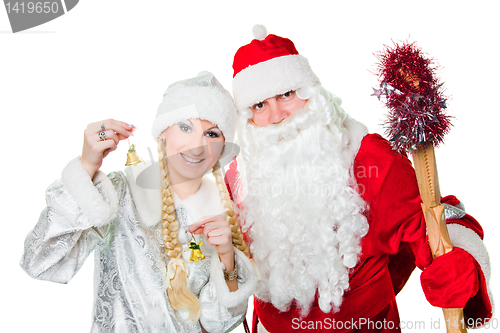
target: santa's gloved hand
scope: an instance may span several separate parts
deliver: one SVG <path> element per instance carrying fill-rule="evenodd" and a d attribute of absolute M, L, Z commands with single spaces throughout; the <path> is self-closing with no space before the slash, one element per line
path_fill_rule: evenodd
<path fill-rule="evenodd" d="M 479 288 L 479 283 L 478 272 L 475 263 L 475 259 L 468 253 L 460 248 L 454 248 L 452 251 L 437 258 L 426 268 L 423 271 L 420 278 L 423 290 L 429 303 L 434 306 L 444 308 L 464 308 L 468 300 L 478 292 Z"/>
<path fill-rule="evenodd" d="M 428 241 L 426 241 L 420 245 L 418 249 L 418 252 L 415 259 L 415 263 L 418 268 L 422 270 L 423 270 L 429 266 L 432 262 L 432 254 Z"/>

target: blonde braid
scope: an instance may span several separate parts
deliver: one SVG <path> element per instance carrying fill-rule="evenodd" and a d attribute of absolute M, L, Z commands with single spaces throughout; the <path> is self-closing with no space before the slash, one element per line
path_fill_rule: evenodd
<path fill-rule="evenodd" d="M 162 213 L 161 219 L 162 235 L 165 251 L 167 255 L 170 259 L 178 259 L 182 260 L 182 247 L 177 238 L 178 234 L 179 224 L 176 219 L 175 212 L 174 200 L 167 168 L 165 160 L 165 142 L 158 137 L 158 146 L 159 160 L 161 167 L 161 175 Z M 174 276 L 170 283 L 171 288 L 166 288 L 168 299 L 172 307 L 176 310 L 189 310 L 189 319 L 194 322 L 198 320 L 200 315 L 200 303 L 198 299 L 187 287 L 187 273 L 180 266 L 176 266 Z"/>
<path fill-rule="evenodd" d="M 215 178 L 221 199 L 221 202 L 226 212 L 226 218 L 230 225 L 231 230 L 232 234 L 232 239 L 234 246 L 244 253 L 249 258 L 249 250 L 247 245 L 243 238 L 238 220 L 235 213 L 226 185 L 224 181 L 220 167 L 220 161 L 217 161 L 212 170 L 212 173 Z"/>

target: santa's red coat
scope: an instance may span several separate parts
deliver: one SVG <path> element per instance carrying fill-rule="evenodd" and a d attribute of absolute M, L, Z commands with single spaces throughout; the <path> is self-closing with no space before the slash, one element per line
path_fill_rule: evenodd
<path fill-rule="evenodd" d="M 306 318 L 301 318 L 299 310 L 293 306 L 286 312 L 281 312 L 272 305 L 255 298 L 254 305 L 254 333 L 258 319 L 269 332 L 329 332 L 333 330 L 340 332 L 399 332 L 399 316 L 395 296 L 403 287 L 416 266 L 415 259 L 426 240 L 426 227 L 421 208 L 421 200 L 414 170 L 408 158 L 393 151 L 387 141 L 378 135 L 373 134 L 365 136 L 354 162 L 354 172 L 361 196 L 369 205 L 368 215 L 369 231 L 361 240 L 362 250 L 358 264 L 350 273 L 349 288 L 346 292 L 339 312 L 333 314 L 321 312 L 316 300 Z M 482 268 L 476 260 L 470 256 L 470 261 L 462 260 L 460 264 L 472 266 L 472 273 L 464 276 L 446 272 L 439 278 L 447 283 L 435 292 L 426 289 L 430 303 L 443 301 L 447 307 L 464 307 L 464 314 L 467 322 L 475 324 L 483 322 L 492 317 L 492 306 L 488 296 L 486 278 Z M 481 226 L 469 214 L 459 219 L 448 219 L 446 223 L 455 223 L 466 227 L 482 240 L 483 234 Z M 229 189 L 233 188 L 237 174 L 235 162 L 225 174 Z M 455 295 L 452 291 L 456 286 L 467 286 L 469 294 L 474 296 Z M 454 196 L 442 198 L 442 203 L 456 205 L 460 203 Z M 447 259 L 447 255 L 441 256 L 443 264 Z M 424 288 L 431 289 L 427 283 Z M 439 265 L 439 261 L 432 264 Z"/>

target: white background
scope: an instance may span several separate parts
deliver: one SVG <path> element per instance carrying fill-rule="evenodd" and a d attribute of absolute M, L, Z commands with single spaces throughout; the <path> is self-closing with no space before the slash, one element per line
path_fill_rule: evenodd
<path fill-rule="evenodd" d="M 383 49 L 383 45 L 402 40 L 414 41 L 443 67 L 439 73 L 451 98 L 448 103 L 454 126 L 445 143 L 437 152 L 442 194 L 455 194 L 464 202 L 468 211 L 479 220 L 485 231 L 485 243 L 491 256 L 493 293 L 497 292 L 500 262 L 498 254 L 499 242 L 494 241 L 498 231 L 498 165 L 496 132 L 499 119 L 499 23 L 497 1 L 350 1 L 265 1 L 154 1 L 82 0 L 73 10 L 58 19 L 22 33 L 12 34 L 6 12 L 0 8 L 0 94 L 3 191 L 1 203 L 3 234 L 0 251 L 2 260 L 1 284 L 2 288 L 1 316 L 3 327 L 14 325 L 9 331 L 22 332 L 89 332 L 91 324 L 93 267 L 92 257 L 67 286 L 29 278 L 19 266 L 25 236 L 34 226 L 45 205 L 44 190 L 59 174 L 68 161 L 81 153 L 83 131 L 88 123 L 110 118 L 120 119 L 138 126 L 135 137 L 140 157 L 149 159 L 146 147 L 151 147 L 156 157 L 156 145 L 150 135 L 150 127 L 164 90 L 172 82 L 194 76 L 201 70 L 212 71 L 226 88 L 231 88 L 233 54 L 239 47 L 250 42 L 252 25 L 265 24 L 269 32 L 292 39 L 299 52 L 308 58 L 313 69 L 326 88 L 342 98 L 344 108 L 355 118 L 365 123 L 372 132 L 383 133 L 384 109 L 375 97 L 369 96 L 378 79 L 372 73 L 376 59 L 373 53 Z M 402 322 L 424 321 L 426 330 L 410 329 L 402 332 L 431 331 L 430 321 L 442 320 L 440 332 L 445 331 L 440 309 L 435 309 L 427 303 L 420 288 L 418 268 L 401 294 L 397 297 Z M 105 161 L 102 170 L 107 172 L 123 169 L 128 144 L 124 142 Z"/>

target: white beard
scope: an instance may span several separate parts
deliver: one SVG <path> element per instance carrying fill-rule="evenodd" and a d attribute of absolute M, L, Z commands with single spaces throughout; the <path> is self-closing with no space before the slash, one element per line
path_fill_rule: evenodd
<path fill-rule="evenodd" d="M 258 298 L 271 303 L 281 311 L 287 311 L 294 300 L 303 315 L 307 314 L 317 291 L 319 306 L 324 313 L 339 311 L 344 292 L 349 286 L 349 269 L 355 266 L 361 251 L 360 240 L 368 231 L 368 224 L 364 213 L 366 205 L 356 190 L 357 186 L 352 173 L 352 164 L 363 137 L 367 131 L 365 126 L 348 117 L 340 107 L 340 100 L 320 87 L 299 91 L 300 95 L 308 94 L 306 108 L 289 117 L 280 123 L 260 128 L 245 123 L 239 132 L 242 151 L 239 167 L 243 193 L 242 199 L 244 230 L 250 228 L 251 251 L 262 277 L 256 294 Z"/>

